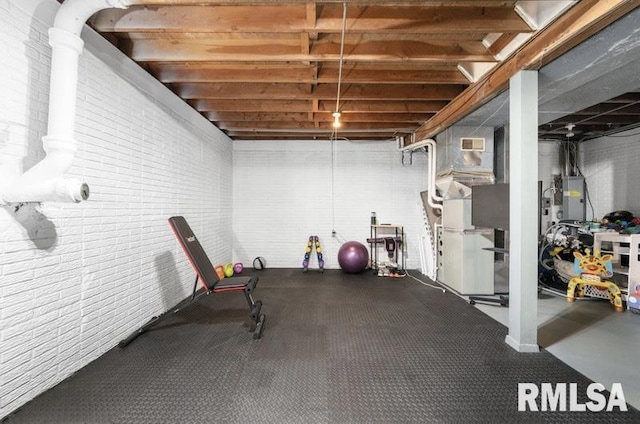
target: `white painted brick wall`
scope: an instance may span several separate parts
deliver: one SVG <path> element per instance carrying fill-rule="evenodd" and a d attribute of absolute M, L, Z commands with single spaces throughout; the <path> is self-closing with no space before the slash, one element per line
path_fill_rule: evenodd
<path fill-rule="evenodd" d="M 596 217 L 600 219 L 609 212 L 620 210 L 628 210 L 637 216 L 640 215 L 640 192 L 639 188 L 640 174 L 640 129 L 636 129 L 625 132 L 584 142 L 580 147 L 580 156 L 581 170 L 585 176 Z M 587 215 L 590 216 L 590 210 L 588 205 Z"/>
<path fill-rule="evenodd" d="M 560 146 L 558 142 L 548 141 L 550 142 L 540 142 L 538 148 L 539 157 L 538 160 L 538 178 L 542 183 L 542 188 L 545 196 L 553 198 L 552 190 L 548 190 L 551 186 L 553 182 L 553 174 L 562 174 L 562 169 L 560 163 Z M 550 207 L 549 215 L 542 216 L 541 229 L 544 232 L 552 222 L 558 222 L 559 218 L 555 215 L 556 211 L 560 210 L 561 206 Z"/>
<path fill-rule="evenodd" d="M 47 203 L 19 208 L 0 206 L 0 418 L 103 354 L 142 323 L 187 296 L 194 276 L 166 221 L 172 215 L 185 215 L 212 259 L 231 260 L 232 146 L 227 138 L 186 105 L 166 106 L 174 96 L 145 74 L 101 39 L 98 44 L 88 44 L 80 60 L 76 136 L 80 147 L 69 176 L 85 179 L 91 187 L 91 200 L 78 204 Z M 26 0 L 19 2 L 0 1 L 0 152 L 0 184 L 37 163 L 44 155 L 40 141 L 47 127 L 50 51 L 46 33 L 58 5 L 54 0 Z M 141 81 L 141 86 L 122 77 L 98 59 L 95 53 L 114 57 L 116 64 Z"/>
<path fill-rule="evenodd" d="M 327 268 L 338 268 L 337 252 L 343 241 L 356 240 L 365 244 L 368 236 L 371 212 L 376 211 L 379 223 L 404 224 L 407 237 L 407 267 L 419 268 L 418 246 L 419 235 L 423 225 L 419 192 L 427 188 L 427 161 L 424 153 L 415 153 L 412 165 L 402 166 L 400 153 L 395 142 L 335 142 L 332 156 L 332 144 L 327 140 L 317 141 L 235 141 L 233 145 L 233 193 L 234 215 L 233 223 L 234 259 L 250 265 L 256 256 L 264 256 L 269 267 L 300 267 L 309 235 L 319 235 Z M 331 233 L 334 228 L 338 236 L 332 239 Z M 315 257 L 310 267 L 318 267 Z M 334 183 L 332 188 L 332 162 Z"/>

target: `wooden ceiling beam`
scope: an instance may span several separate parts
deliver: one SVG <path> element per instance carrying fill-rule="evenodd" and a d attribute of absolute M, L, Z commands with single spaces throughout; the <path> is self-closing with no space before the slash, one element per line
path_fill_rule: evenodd
<path fill-rule="evenodd" d="M 227 112 L 296 112 L 307 113 L 317 111 L 330 113 L 334 111 L 336 101 L 300 100 L 261 100 L 247 99 L 243 100 L 235 99 L 231 100 L 209 99 L 197 99 L 190 102 L 195 109 L 202 112 L 212 111 Z M 446 101 L 383 101 L 345 101 L 340 103 L 341 110 L 345 113 L 349 112 L 376 113 L 420 113 L 426 116 L 436 112 L 446 105 Z"/>
<path fill-rule="evenodd" d="M 467 88 L 464 92 L 418 129 L 414 135 L 415 141 L 433 137 L 483 105 L 500 93 L 508 88 L 509 79 L 522 69 L 536 69 L 540 68 L 629 12 L 638 7 L 638 1 L 612 0 L 607 1 L 589 0 L 582 0 L 531 39 L 513 55 L 495 67 L 478 81 Z"/>
<path fill-rule="evenodd" d="M 331 112 L 311 112 L 307 113 L 299 112 L 217 112 L 211 111 L 203 114 L 211 121 L 228 121 L 239 122 L 243 121 L 258 122 L 276 121 L 277 122 L 306 122 L 310 121 L 315 122 L 333 122 L 333 118 Z M 345 123 L 354 122 L 392 122 L 415 123 L 421 123 L 432 116 L 432 114 L 414 113 L 371 113 L 343 112 L 340 120 Z"/>
<path fill-rule="evenodd" d="M 333 138 L 333 133 L 325 130 L 318 130 L 318 132 L 262 132 L 240 131 L 224 131 L 227 135 L 235 140 L 308 140 L 320 142 L 328 142 Z M 353 132 L 346 135 L 341 133 L 337 137 L 341 139 L 353 141 L 388 141 L 395 139 L 395 134 L 387 132 L 377 133 L 361 133 Z"/>
<path fill-rule="evenodd" d="M 513 8 L 517 0 L 504 1 L 506 0 L 349 0 L 349 4 L 366 5 L 406 6 L 407 5 L 428 5 L 434 7 L 494 7 Z M 254 5 L 259 4 L 282 4 L 283 0 L 130 0 L 131 5 L 223 5 L 250 4 Z M 341 3 L 343 0 L 315 0 L 313 4 Z M 310 3 L 309 0 L 286 0 L 286 4 L 305 4 Z"/>
<path fill-rule="evenodd" d="M 317 40 L 319 35 L 317 31 L 314 30 L 316 26 L 317 18 L 317 7 L 315 2 L 308 2 L 306 5 L 307 27 L 310 30 L 307 32 L 308 40 Z"/>
<path fill-rule="evenodd" d="M 294 83 L 330 83 L 338 80 L 338 67 L 317 67 L 312 64 L 305 67 L 280 64 L 267 63 L 260 65 L 243 66 L 242 64 L 220 66 L 215 63 L 207 62 L 164 62 L 159 64 L 152 62 L 147 65 L 157 79 L 164 83 L 193 82 L 271 82 Z M 342 82 L 346 83 L 379 84 L 469 84 L 468 80 L 456 68 L 444 69 L 392 69 L 360 68 L 352 66 L 343 66 Z"/>
<path fill-rule="evenodd" d="M 292 43 L 296 43 L 302 33 L 260 32 L 187 32 L 166 32 L 159 30 L 157 31 L 117 33 L 106 32 L 102 34 L 108 34 L 112 37 L 117 37 L 128 40 L 162 39 L 174 41 L 181 40 L 213 40 L 222 44 L 226 39 L 230 43 L 237 43 L 241 40 L 246 40 L 248 44 L 253 40 L 264 40 L 264 42 L 274 43 L 278 40 L 287 40 Z M 453 45 L 460 42 L 467 42 L 482 43 L 487 34 L 470 30 L 466 32 L 448 33 L 402 33 L 398 34 L 384 33 L 369 33 L 345 34 L 345 40 L 352 44 L 366 42 L 389 41 L 400 41 L 434 43 Z M 333 33 L 319 34 L 318 42 L 327 43 L 341 43 L 341 34 Z"/>
<path fill-rule="evenodd" d="M 310 66 L 305 68 L 282 65 L 276 66 L 266 66 L 262 69 L 255 69 L 239 67 L 235 69 L 226 67 L 220 68 L 215 66 L 203 65 L 195 62 L 190 64 L 180 63 L 175 65 L 167 63 L 158 66 L 154 63 L 147 64 L 150 70 L 158 80 L 164 83 L 197 82 L 203 83 L 208 82 L 271 82 L 294 83 L 309 83 L 315 81 L 315 70 Z"/>
<path fill-rule="evenodd" d="M 469 28 L 482 32 L 531 32 L 531 28 L 520 18 L 514 9 L 501 7 L 495 8 L 483 6 L 480 2 L 470 7 L 450 7 L 429 5 L 400 7 L 349 5 L 347 12 L 347 32 L 352 33 L 364 32 L 421 33 L 446 33 L 467 32 Z M 338 32 L 334 29 L 340 26 L 342 19 L 342 4 L 326 4 L 318 15 L 317 28 L 320 32 Z"/>
<path fill-rule="evenodd" d="M 491 54 L 495 56 L 499 54 L 509 43 L 515 39 L 518 33 L 505 33 L 500 35 L 496 41 L 492 43 L 488 50 Z"/>
<path fill-rule="evenodd" d="M 337 92 L 337 84 L 318 84 L 310 93 L 306 84 L 249 83 L 182 83 L 180 84 L 170 84 L 171 88 L 181 97 L 187 99 L 225 99 L 306 100 L 318 99 L 323 100 L 335 99 Z M 365 85 L 349 84 L 343 84 L 341 88 L 341 100 L 354 100 L 451 100 L 461 93 L 464 86 L 460 85 L 377 85 L 369 84 Z"/>
<path fill-rule="evenodd" d="M 256 122 L 244 121 L 235 122 L 229 121 L 219 121 L 214 124 L 222 130 L 236 131 L 238 130 L 251 131 L 272 130 L 283 131 L 290 130 L 302 130 L 311 131 L 317 128 L 314 122 L 297 122 L 287 121 L 283 122 L 263 121 Z M 416 129 L 417 125 L 412 123 L 391 123 L 379 122 L 377 123 L 355 123 L 345 124 L 340 128 L 340 132 L 359 131 L 359 132 L 368 131 L 381 131 L 403 133 L 411 133 Z M 331 131 L 332 127 L 332 122 L 319 122 L 319 129 L 325 131 Z"/>
<path fill-rule="evenodd" d="M 224 121 L 229 122 L 240 122 L 244 121 L 253 122 L 267 122 L 271 121 L 280 122 L 305 122 L 314 121 L 313 119 L 309 119 L 308 113 L 294 112 L 223 112 L 211 111 L 203 114 L 210 120 L 216 122 Z"/>
<path fill-rule="evenodd" d="M 446 105 L 448 101 L 411 101 L 407 100 L 395 101 L 386 100 L 370 101 L 359 101 L 355 100 L 351 101 L 341 101 L 340 110 L 344 112 L 348 112 L 352 111 L 357 112 L 392 113 L 423 113 L 427 114 L 436 113 Z M 319 101 L 319 111 L 332 112 L 335 107 L 335 102 L 325 101 Z"/>
<path fill-rule="evenodd" d="M 345 60 L 349 60 L 353 57 L 366 56 L 386 56 L 399 58 L 403 61 L 409 61 L 426 56 L 437 58 L 442 57 L 443 60 L 450 60 L 495 61 L 494 57 L 490 54 L 482 43 L 477 41 L 455 41 L 457 42 L 422 40 L 375 40 L 359 39 L 353 37 L 345 41 Z M 311 56 L 330 57 L 340 52 L 340 43 L 332 41 L 318 41 L 314 43 L 310 51 Z"/>
<path fill-rule="evenodd" d="M 202 112 L 212 111 L 227 112 L 307 112 L 312 110 L 312 100 L 262 100 L 246 99 L 242 100 L 236 99 L 229 100 L 221 99 L 197 99 L 189 102 L 195 109 Z"/>
<path fill-rule="evenodd" d="M 143 62 L 162 61 L 205 61 L 214 62 L 218 61 L 297 62 L 327 61 L 338 62 L 340 58 L 340 43 L 313 43 L 308 54 L 301 52 L 300 39 L 287 39 L 283 38 L 273 39 L 198 39 L 182 38 L 176 39 L 160 38 L 156 39 L 147 39 L 125 40 L 119 43 L 120 48 L 135 61 Z M 453 63 L 469 61 L 490 62 L 496 60 L 481 43 L 475 42 L 461 43 L 440 43 L 381 40 L 381 41 L 352 44 L 346 41 L 344 49 L 344 60 L 354 62 L 445 63 Z"/>
<path fill-rule="evenodd" d="M 224 5 L 160 5 L 156 7 L 132 6 L 127 9 L 106 9 L 99 12 L 90 19 L 91 25 L 101 32 L 143 32 L 159 30 L 165 32 L 271 32 L 296 33 L 307 32 L 340 33 L 342 28 L 342 3 L 325 3 L 317 13 L 314 27 L 310 28 L 306 3 L 288 5 L 284 14 L 282 4 Z M 352 34 L 362 32 L 415 33 L 445 33 L 468 32 L 470 27 L 479 32 L 530 32 L 531 28 L 509 7 L 488 7 L 479 4 L 475 6 L 462 7 L 434 5 L 372 5 L 368 6 L 350 5 L 347 12 L 347 31 Z"/>
<path fill-rule="evenodd" d="M 396 84 L 469 84 L 468 80 L 457 68 L 445 69 L 430 69 L 426 68 L 418 69 L 404 68 L 406 69 L 363 69 L 344 67 L 342 76 L 345 83 Z M 336 81 L 338 76 L 338 69 L 331 67 L 321 67 L 318 72 L 318 82 L 322 82 L 326 83 Z"/>

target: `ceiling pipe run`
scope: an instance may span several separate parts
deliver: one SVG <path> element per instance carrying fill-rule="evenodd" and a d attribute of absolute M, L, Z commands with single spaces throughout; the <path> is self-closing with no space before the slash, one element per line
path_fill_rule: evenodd
<path fill-rule="evenodd" d="M 82 52 L 84 43 L 80 36 L 84 24 L 92 15 L 101 10 L 109 8 L 126 8 L 131 5 L 129 0 L 66 0 L 60 7 L 56 15 L 53 27 L 49 29 L 49 43 L 52 48 L 52 56 L 50 82 L 48 122 L 48 134 L 42 138 L 43 148 L 46 153 L 45 158 L 15 180 L 8 183 L 0 195 L 0 204 L 50 201 L 79 202 L 89 197 L 89 187 L 84 181 L 63 177 L 72 165 L 77 147 L 77 142 L 74 137 L 79 56 Z"/>

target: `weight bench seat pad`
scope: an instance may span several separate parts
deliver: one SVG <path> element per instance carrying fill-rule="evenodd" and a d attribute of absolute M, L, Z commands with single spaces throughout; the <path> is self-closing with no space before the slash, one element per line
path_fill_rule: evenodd
<path fill-rule="evenodd" d="M 169 223 L 175 235 L 179 241 L 185 253 L 196 272 L 205 289 L 210 291 L 217 292 L 237 290 L 244 290 L 253 279 L 250 277 L 235 277 L 220 279 L 215 270 L 206 253 L 188 224 L 183 216 L 179 216 L 169 218 Z"/>

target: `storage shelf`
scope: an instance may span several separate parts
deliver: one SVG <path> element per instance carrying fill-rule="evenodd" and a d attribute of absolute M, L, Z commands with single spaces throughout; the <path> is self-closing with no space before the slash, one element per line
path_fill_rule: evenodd
<path fill-rule="evenodd" d="M 404 272 L 406 268 L 405 245 L 405 234 L 403 225 L 391 224 L 370 224 L 370 237 L 368 240 L 370 252 L 371 263 L 371 267 L 376 273 L 381 265 L 380 257 L 387 257 L 387 262 L 393 262 L 399 271 Z M 380 256 L 378 251 L 381 246 L 384 247 L 384 238 L 392 238 L 396 243 L 391 258 L 388 257 L 386 251 Z"/>
<path fill-rule="evenodd" d="M 628 276 L 630 273 L 629 268 L 627 267 L 622 267 L 616 264 L 613 264 L 613 271 L 614 273 L 623 274 Z"/>
<path fill-rule="evenodd" d="M 612 262 L 614 274 L 626 276 L 627 288 L 620 287 L 625 302 L 629 291 L 637 291 L 636 287 L 640 287 L 640 234 L 622 234 L 607 232 L 594 233 L 594 251 L 598 251 L 601 254 L 609 254 L 613 255 Z M 628 267 L 620 266 L 622 257 L 628 263 Z M 605 249 L 601 249 L 604 244 Z"/>

